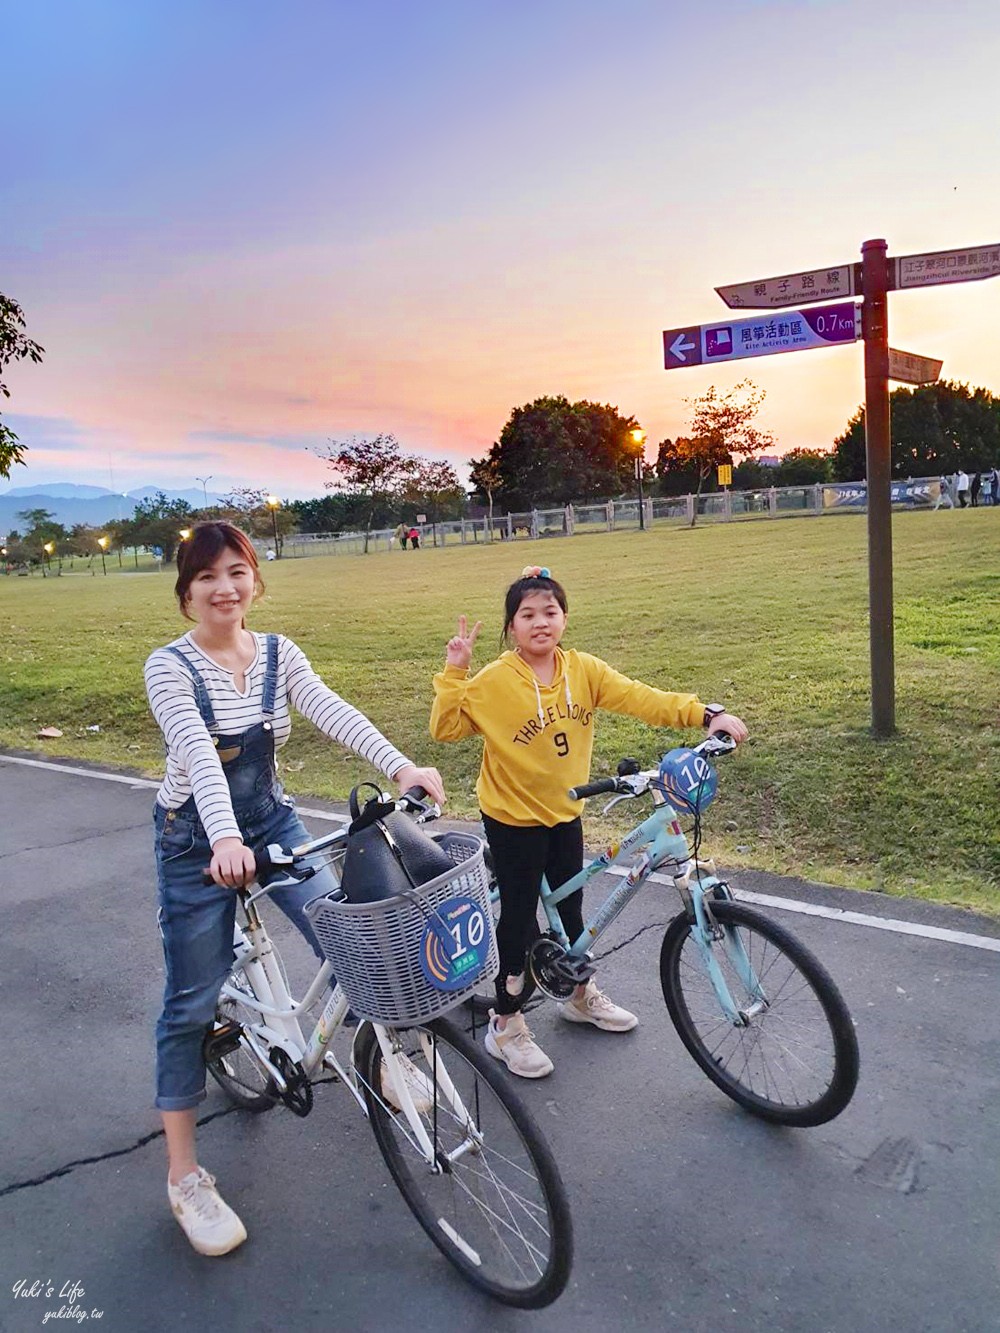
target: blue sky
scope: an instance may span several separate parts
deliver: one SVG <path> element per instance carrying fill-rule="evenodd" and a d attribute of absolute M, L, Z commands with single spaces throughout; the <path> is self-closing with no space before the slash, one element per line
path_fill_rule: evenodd
<path fill-rule="evenodd" d="M 661 329 L 714 319 L 723 312 L 714 285 L 855 260 L 864 238 L 885 235 L 894 254 L 1000 242 L 1000 193 L 995 166 L 999 124 L 1000 8 L 976 0 L 951 13 L 931 4 L 844 0 L 712 3 L 396 3 L 70 3 L 2 6 L 8 117 L 0 179 L 0 289 L 22 303 L 46 361 L 10 368 L 8 418 L 30 453 L 9 484 L 62 480 L 184 486 L 210 472 L 216 485 L 260 485 L 290 496 L 319 493 L 326 472 L 313 450 L 333 436 L 392 430 L 407 449 L 461 463 L 486 451 L 514 406 L 550 392 L 614 403 L 643 422 L 651 442 L 684 432 L 687 397 L 751 374 L 768 392 L 763 417 L 782 448 L 829 445 L 863 397 L 860 346 L 666 374 L 662 368 Z M 945 359 L 944 374 L 999 391 L 998 280 L 893 295 L 890 328 L 893 345 Z"/>

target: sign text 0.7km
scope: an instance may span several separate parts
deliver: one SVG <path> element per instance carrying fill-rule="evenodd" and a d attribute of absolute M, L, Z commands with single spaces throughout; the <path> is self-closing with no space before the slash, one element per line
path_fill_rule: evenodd
<path fill-rule="evenodd" d="M 772 316 L 764 315 L 749 319 L 668 330 L 663 333 L 665 369 L 670 369 L 709 364 L 720 361 L 832 346 L 857 341 L 861 336 L 861 306 L 852 301 L 837 304 L 783 312 Z"/>

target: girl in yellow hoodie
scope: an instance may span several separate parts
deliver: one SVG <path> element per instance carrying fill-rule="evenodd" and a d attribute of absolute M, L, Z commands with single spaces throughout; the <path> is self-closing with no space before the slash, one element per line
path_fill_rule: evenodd
<path fill-rule="evenodd" d="M 503 638 L 512 647 L 470 678 L 469 669 L 481 621 L 469 629 L 465 615 L 458 618 L 458 633 L 448 642 L 445 668 L 433 678 L 435 696 L 429 727 L 435 740 L 458 740 L 478 733 L 485 740 L 477 792 L 498 881 L 501 909 L 498 931 L 500 968 L 496 983 L 497 998 L 486 1036 L 486 1049 L 521 1077 L 538 1078 L 552 1072 L 552 1062 L 534 1041 L 520 1010 L 525 999 L 525 953 L 534 935 L 537 900 L 542 874 L 554 889 L 579 872 L 583 865 L 582 802 L 569 799 L 568 789 L 589 782 L 595 713 L 600 709 L 633 715 L 655 726 L 683 727 L 708 726 L 711 731 L 724 730 L 740 742 L 748 735 L 744 723 L 717 705 L 704 705 L 696 695 L 666 692 L 629 679 L 595 656 L 559 647 L 567 623 L 568 603 L 565 591 L 546 568 L 528 567 L 506 592 Z M 564 1019 L 622 1033 L 636 1026 L 637 1017 L 610 1001 L 592 979 L 559 1008 Z M 582 889 L 558 905 L 567 936 L 574 941 L 583 931 Z"/>

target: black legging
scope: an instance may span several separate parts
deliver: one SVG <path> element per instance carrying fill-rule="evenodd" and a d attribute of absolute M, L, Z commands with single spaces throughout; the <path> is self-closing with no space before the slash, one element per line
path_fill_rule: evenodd
<path fill-rule="evenodd" d="M 502 823 L 484 814 L 482 818 L 494 862 L 500 897 L 501 911 L 497 929 L 500 969 L 496 982 L 496 1012 L 506 1014 L 517 1012 L 533 989 L 527 985 L 520 996 L 510 996 L 506 989 L 506 978 L 524 973 L 526 950 L 537 932 L 536 915 L 541 878 L 545 875 L 550 888 L 556 889 L 579 872 L 583 864 L 583 837 L 581 819 L 552 826 L 513 826 Z M 579 890 L 557 905 L 560 919 L 571 942 L 575 941 L 583 930 L 582 910 L 583 892 Z"/>

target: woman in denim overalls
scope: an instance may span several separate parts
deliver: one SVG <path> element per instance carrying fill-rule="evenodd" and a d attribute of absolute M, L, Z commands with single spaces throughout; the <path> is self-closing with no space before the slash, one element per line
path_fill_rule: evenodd
<path fill-rule="evenodd" d="M 179 551 L 176 591 L 183 614 L 197 622 L 189 638 L 151 655 L 146 668 L 147 691 L 168 745 L 168 773 L 154 809 L 160 924 L 166 967 L 164 1009 L 157 1025 L 157 1106 L 162 1113 L 169 1158 L 168 1193 L 172 1210 L 197 1251 L 221 1255 L 242 1242 L 247 1234 L 237 1215 L 221 1200 L 211 1176 L 198 1165 L 195 1144 L 196 1105 L 206 1096 L 202 1042 L 213 1021 L 220 989 L 233 964 L 234 890 L 254 877 L 254 852 L 271 843 L 291 846 L 310 838 L 278 781 L 275 762 L 275 710 L 281 670 L 278 635 L 254 636 L 245 631 L 244 614 L 262 589 L 254 548 L 243 533 L 226 523 L 200 523 Z M 314 695 L 321 726 L 333 699 L 345 715 L 346 743 L 369 753 L 402 789 L 420 784 L 438 801 L 445 797 L 437 770 L 415 768 L 363 716 L 332 695 L 312 673 L 296 647 L 285 640 L 283 659 L 295 662 L 308 716 Z M 335 887 L 328 869 L 304 885 L 276 890 L 273 899 L 322 957 L 302 908 L 305 902 Z M 232 688 L 220 705 L 239 713 L 244 725 L 223 735 L 204 675 L 232 679 Z M 286 735 L 288 680 L 284 678 L 280 722 Z M 191 790 L 184 800 L 164 800 L 164 790 Z M 203 871 L 210 866 L 214 883 L 205 885 Z"/>

